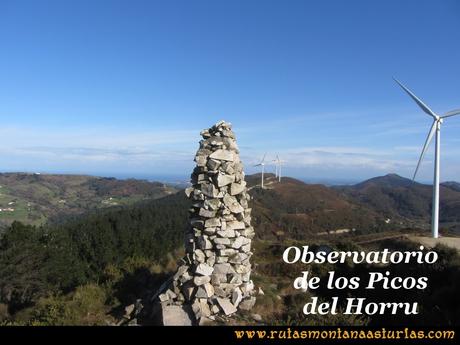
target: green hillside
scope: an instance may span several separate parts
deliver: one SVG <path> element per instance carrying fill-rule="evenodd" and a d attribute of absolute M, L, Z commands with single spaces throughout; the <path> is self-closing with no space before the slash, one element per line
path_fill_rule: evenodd
<path fill-rule="evenodd" d="M 158 199 L 94 210 L 60 223 L 38 227 L 14 222 L 0 238 L 0 324 L 33 325 L 91 325 L 118 324 L 123 321 L 124 306 L 139 302 L 148 304 L 152 294 L 172 273 L 176 267 L 176 261 L 182 256 L 184 235 L 190 203 L 182 192 Z M 401 319 L 361 318 L 350 316 L 304 317 L 300 307 L 311 295 L 294 290 L 291 285 L 293 279 L 303 268 L 298 265 L 286 265 L 280 260 L 284 248 L 290 245 L 328 246 L 336 249 L 373 250 L 381 247 L 412 250 L 418 246 L 401 238 L 401 232 L 390 227 L 377 227 L 378 213 L 363 206 L 340 198 L 340 193 L 322 186 L 310 186 L 289 178 L 279 184 L 273 183 L 272 176 L 267 176 L 267 190 L 251 188 L 254 227 L 256 231 L 253 260 L 255 267 L 252 277 L 265 294 L 259 297 L 254 311 L 262 316 L 262 323 L 275 324 L 344 325 L 379 324 L 406 321 Z M 458 303 L 445 303 L 442 296 L 455 296 L 459 287 L 460 257 L 455 250 L 439 247 L 440 264 L 434 267 L 414 267 L 405 265 L 395 268 L 403 275 L 416 271 L 432 277 L 429 293 L 424 294 L 402 295 L 398 297 L 419 300 L 423 305 L 423 316 L 410 322 L 420 324 L 429 324 L 433 313 L 446 324 L 457 324 L 459 309 Z M 317 232 L 343 225 L 360 227 L 361 231 L 321 235 Z M 346 265 L 334 268 L 345 276 L 351 274 L 365 274 L 367 268 L 363 267 L 358 271 L 353 267 Z M 253 324 L 251 317 L 243 313 L 233 321 L 240 324 Z M 330 267 L 312 267 L 313 272 L 320 276 L 325 275 Z M 385 300 L 387 291 L 383 291 L 369 297 Z M 328 291 L 316 291 L 317 295 L 323 299 L 329 299 Z M 256 177 L 249 177 L 250 186 L 255 187 Z M 140 323 L 149 323 L 149 319 L 138 319 Z M 311 228 L 311 218 L 316 225 Z M 327 215 L 332 215 L 327 223 Z M 367 292 L 359 291 L 356 295 Z"/>
<path fill-rule="evenodd" d="M 374 178 L 352 186 L 348 186 L 334 187 L 335 190 L 341 193 L 341 197 L 349 200 L 353 202 L 365 205 L 381 215 L 388 218 L 414 226 L 426 226 L 430 223 L 432 196 L 432 186 L 414 182 L 409 179 L 393 174 Z M 441 226 L 445 226 L 453 229 L 460 224 L 460 189 L 457 189 L 458 183 L 452 182 L 447 182 L 440 185 L 440 218 Z"/>
<path fill-rule="evenodd" d="M 141 292 L 151 284 L 161 283 L 164 278 L 164 271 L 169 261 L 180 256 L 174 252 L 182 247 L 184 230 L 187 219 L 188 200 L 181 194 L 176 194 L 157 200 L 151 200 L 133 205 L 93 211 L 78 218 L 59 225 L 40 227 L 15 222 L 0 236 L 0 321 L 8 315 L 14 315 L 14 319 L 19 322 L 42 324 L 74 323 L 79 324 L 86 323 L 81 315 L 74 319 L 65 313 L 78 312 L 74 310 L 60 310 L 68 305 L 63 301 L 70 297 L 80 298 L 89 292 L 88 301 L 83 308 L 97 306 L 101 318 L 88 320 L 90 324 L 112 319 L 107 314 L 118 306 L 135 301 Z M 155 277 L 151 276 L 153 271 L 159 274 Z M 86 315 L 87 309 L 81 312 Z"/>
<path fill-rule="evenodd" d="M 128 205 L 142 200 L 159 198 L 176 192 L 175 188 L 159 183 L 133 179 L 123 180 L 118 180 L 114 178 L 107 178 L 79 175 L 59 175 L 16 173 L 0 173 L 0 225 L 6 226 L 16 220 L 26 224 L 40 225 L 49 220 L 53 222 L 59 221 L 70 215 L 77 215 L 90 210 L 120 205 Z"/>

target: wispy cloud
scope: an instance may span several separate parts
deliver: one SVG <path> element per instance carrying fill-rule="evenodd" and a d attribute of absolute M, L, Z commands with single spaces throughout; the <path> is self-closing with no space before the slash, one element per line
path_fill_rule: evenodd
<path fill-rule="evenodd" d="M 2 141 L 0 148 L 0 161 L 5 168 L 20 161 L 24 161 L 27 167 L 29 159 L 38 162 L 54 162 L 64 167 L 70 162 L 83 164 L 115 164 L 128 166 L 132 164 L 138 165 L 162 162 L 186 162 L 192 160 L 197 144 L 197 130 L 174 130 L 136 131 L 128 129 L 124 131 L 118 130 L 96 128 L 84 129 L 63 129 L 56 131 L 45 129 L 36 129 L 13 127 L 0 130 Z"/>
<path fill-rule="evenodd" d="M 358 147 L 337 147 L 319 146 L 317 147 L 308 147 L 293 149 L 279 150 L 279 154 L 285 162 L 284 165 L 288 168 L 299 168 L 304 167 L 339 170 L 344 168 L 348 169 L 361 168 L 379 170 L 383 172 L 394 171 L 411 168 L 414 163 L 408 159 L 398 158 L 393 149 L 386 150 L 382 150 Z M 257 159 L 253 159 L 261 154 L 244 155 L 242 159 L 246 159 L 249 165 L 257 164 Z M 267 155 L 267 161 L 270 163 L 273 157 Z"/>
<path fill-rule="evenodd" d="M 174 130 L 136 130 L 128 128 L 123 129 L 97 128 L 63 128 L 55 129 L 18 127 L 9 127 L 0 129 L 0 135 L 2 138 L 3 146 L 34 146 L 38 143 L 45 143 L 49 146 L 64 147 L 93 147 L 97 148 L 106 147 L 122 147 L 145 146 L 196 142 L 197 134 L 199 130 L 184 129 Z"/>
<path fill-rule="evenodd" d="M 169 162 L 190 160 L 193 153 L 192 151 L 178 150 L 151 150 L 143 148 L 115 149 L 80 147 L 52 147 L 40 146 L 40 147 L 0 148 L 1 154 L 13 155 L 17 157 L 33 157 L 38 160 L 42 158 L 46 159 L 66 161 L 71 160 L 83 162 L 87 161 L 100 162 L 142 162 L 147 163 L 153 161 L 169 161 Z"/>
<path fill-rule="evenodd" d="M 192 168 L 194 155 L 198 147 L 199 129 L 179 129 L 175 130 L 161 129 L 152 130 L 96 128 L 61 128 L 60 130 L 11 127 L 1 129 L 0 164 L 3 170 L 18 169 L 31 169 L 38 170 L 42 167 L 73 168 L 78 167 L 82 171 L 91 168 L 106 171 L 162 171 L 187 171 Z M 273 127 L 267 125 L 264 129 L 248 127 L 241 134 L 240 147 L 242 159 L 248 172 L 255 172 L 254 166 L 267 151 L 267 162 L 271 162 L 277 153 L 285 161 L 284 168 L 287 172 L 299 169 L 313 173 L 331 172 L 337 175 L 346 174 L 352 171 L 369 171 L 373 174 L 391 172 L 412 173 L 420 153 L 421 145 L 375 145 L 375 141 L 369 141 L 369 145 L 360 145 L 351 142 L 347 145 L 334 144 L 330 145 L 300 145 L 287 141 L 284 147 L 276 147 L 276 152 L 267 144 L 258 140 L 252 133 L 257 131 L 259 136 L 263 138 L 260 132 Z M 450 179 L 457 179 L 458 169 L 445 161 L 443 170 Z M 443 156 L 456 158 L 459 152 L 453 147 L 446 146 L 443 151 Z M 331 141 L 329 137 L 314 139 L 318 142 Z M 429 154 L 424 163 L 425 167 L 432 162 Z M 267 143 L 272 140 L 272 136 L 266 136 Z M 429 171 L 425 169 L 425 174 L 429 176 Z M 237 135 L 242 131 L 236 129 Z"/>

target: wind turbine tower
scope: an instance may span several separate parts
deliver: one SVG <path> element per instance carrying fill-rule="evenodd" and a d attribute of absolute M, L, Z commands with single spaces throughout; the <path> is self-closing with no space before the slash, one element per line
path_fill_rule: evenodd
<path fill-rule="evenodd" d="M 261 188 L 264 189 L 264 173 L 265 161 L 266 153 L 265 153 L 262 159 L 259 164 L 254 165 L 255 167 L 260 166 L 261 166 Z"/>
<path fill-rule="evenodd" d="M 283 162 L 283 161 L 280 160 L 278 155 L 277 155 L 275 160 L 272 161 L 275 162 L 276 172 L 276 177 L 277 177 L 279 182 L 281 182 L 281 166 Z"/>
<path fill-rule="evenodd" d="M 394 79 L 399 85 L 418 105 L 422 110 L 433 118 L 433 122 L 424 145 L 415 171 L 413 177 L 414 181 L 421 163 L 434 135 L 435 135 L 435 154 L 434 175 L 433 190 L 432 213 L 432 238 L 438 238 L 439 216 L 439 195 L 440 173 L 440 133 L 441 125 L 445 118 L 460 114 L 460 109 L 453 110 L 446 113 L 441 116 L 432 111 L 428 106 L 400 82 L 396 79 Z"/>
<path fill-rule="evenodd" d="M 278 178 L 278 164 L 276 159 L 272 161 L 275 163 L 275 177 Z"/>

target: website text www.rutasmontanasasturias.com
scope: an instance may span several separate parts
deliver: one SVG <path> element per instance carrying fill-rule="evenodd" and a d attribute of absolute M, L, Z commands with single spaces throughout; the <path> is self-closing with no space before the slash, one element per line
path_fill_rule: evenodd
<path fill-rule="evenodd" d="M 234 338 L 238 340 L 292 340 L 296 339 L 341 340 L 361 340 L 423 340 L 456 340 L 456 330 L 442 329 L 418 329 L 414 328 L 388 329 L 384 328 L 374 329 L 363 329 L 343 328 L 339 327 L 330 329 L 310 329 L 290 327 L 285 328 L 267 329 L 250 328 L 246 329 L 234 329 Z"/>

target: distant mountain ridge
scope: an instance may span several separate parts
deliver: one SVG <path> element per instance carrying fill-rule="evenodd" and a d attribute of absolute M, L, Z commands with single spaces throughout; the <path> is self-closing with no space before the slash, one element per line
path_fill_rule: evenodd
<path fill-rule="evenodd" d="M 419 184 L 411 180 L 403 177 L 394 173 L 391 173 L 386 175 L 382 176 L 375 177 L 364 181 L 354 185 L 351 185 L 355 188 L 360 188 L 367 187 L 371 185 L 378 185 L 384 187 L 411 187 L 414 183 Z"/>
<path fill-rule="evenodd" d="M 432 186 L 421 184 L 395 174 L 390 174 L 369 179 L 354 185 L 326 187 L 320 184 L 306 184 L 301 181 L 287 177 L 283 178 L 281 183 L 277 182 L 273 174 L 265 174 L 265 190 L 260 189 L 261 174 L 246 176 L 253 198 L 255 219 L 264 230 L 270 229 L 272 233 L 287 231 L 299 237 L 305 232 L 315 233 L 341 229 L 356 229 L 364 231 L 374 231 L 385 229 L 394 229 L 408 227 L 428 227 L 431 215 Z M 456 184 L 450 184 L 446 187 L 443 183 L 441 187 L 441 222 L 452 223 L 449 227 L 460 223 L 460 192 L 455 190 Z"/>
<path fill-rule="evenodd" d="M 388 226 L 421 224 L 428 225 L 431 212 L 432 187 L 394 174 L 377 177 L 352 185 L 327 187 L 321 184 L 308 184 L 294 178 L 284 177 L 280 184 L 273 174 L 265 174 L 265 190 L 260 189 L 260 174 L 245 176 L 253 198 L 254 220 L 265 236 L 288 232 L 293 237 L 301 237 L 306 232 L 313 233 L 342 229 L 377 229 L 387 226 L 384 222 L 392 221 Z M 170 194 L 176 193 L 179 189 L 159 183 L 133 179 L 121 180 L 109 178 L 80 175 L 58 175 L 19 173 L 0 173 L 0 222 L 7 224 L 17 219 L 24 223 L 41 224 L 48 220 L 55 222 L 96 209 L 117 206 L 129 205 L 145 200 L 161 198 Z M 441 185 L 441 222 L 460 222 L 460 184 L 456 182 L 446 182 Z"/>
<path fill-rule="evenodd" d="M 8 224 L 15 220 L 31 224 L 41 224 L 49 219 L 54 220 L 71 215 L 76 215 L 90 210 L 119 205 L 128 205 L 146 199 L 155 199 L 175 193 L 177 189 L 158 182 L 153 182 L 132 179 L 122 180 L 84 175 L 69 175 L 26 173 L 0 173 L 0 223 Z"/>
<path fill-rule="evenodd" d="M 449 181 L 441 184 L 441 185 L 454 190 L 460 192 L 460 183 L 453 181 Z"/>
<path fill-rule="evenodd" d="M 286 236 L 290 238 L 303 239 L 305 235 L 340 229 L 375 229 L 384 224 L 384 217 L 365 205 L 350 199 L 343 197 L 339 191 L 321 184 L 307 184 L 297 179 L 284 177 L 280 184 L 273 174 L 265 174 L 265 190 L 260 189 L 260 174 L 245 176 L 253 199 L 253 215 L 254 225 L 261 237 Z"/>
<path fill-rule="evenodd" d="M 333 188 L 339 191 L 350 199 L 367 205 L 376 211 L 389 217 L 395 217 L 413 219 L 428 220 L 431 214 L 432 192 L 432 186 L 415 182 L 411 180 L 395 174 L 389 174 L 387 175 L 373 178 L 352 186 L 337 186 Z M 440 218 L 441 222 L 460 222 L 460 189 L 456 189 L 458 182 L 442 183 L 440 189 Z"/>

